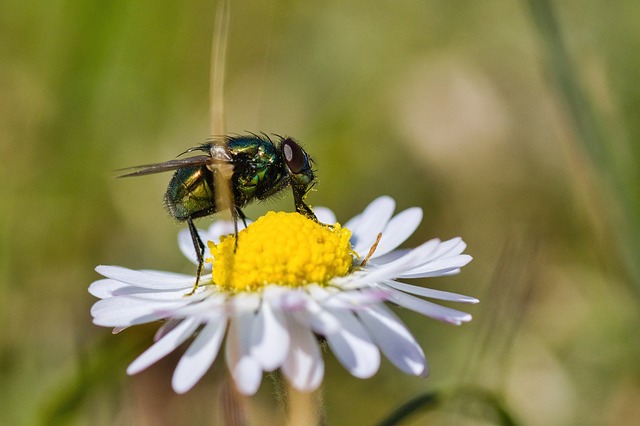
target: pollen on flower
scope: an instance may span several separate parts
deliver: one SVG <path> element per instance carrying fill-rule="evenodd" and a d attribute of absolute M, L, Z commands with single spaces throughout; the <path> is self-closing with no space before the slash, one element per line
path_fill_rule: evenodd
<path fill-rule="evenodd" d="M 213 265 L 213 280 L 215 284 L 227 290 L 236 291 L 248 291 L 257 290 L 268 284 L 275 284 L 294 287 L 312 283 L 325 284 L 333 277 L 345 276 L 352 266 L 355 253 L 350 244 L 351 231 L 337 224 L 329 226 L 318 223 L 298 213 L 270 212 L 238 233 L 238 243 L 236 248 L 235 235 L 222 236 L 219 244 L 208 242 L 212 257 L 206 260 Z"/>

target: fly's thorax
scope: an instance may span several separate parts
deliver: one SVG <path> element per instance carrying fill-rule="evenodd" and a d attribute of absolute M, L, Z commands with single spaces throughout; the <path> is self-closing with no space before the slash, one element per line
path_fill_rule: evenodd
<path fill-rule="evenodd" d="M 244 205 L 255 199 L 263 200 L 274 194 L 286 186 L 285 175 L 282 165 L 283 161 L 279 151 L 271 140 L 255 136 L 245 136 L 230 139 L 228 143 L 228 149 L 233 158 L 234 168 L 233 185 L 236 198 L 236 206 Z"/>

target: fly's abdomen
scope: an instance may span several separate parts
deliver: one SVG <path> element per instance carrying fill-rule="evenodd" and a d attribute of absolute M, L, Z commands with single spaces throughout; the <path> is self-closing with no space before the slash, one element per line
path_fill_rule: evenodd
<path fill-rule="evenodd" d="M 178 220 L 183 221 L 189 218 L 196 218 L 210 215 L 216 212 L 215 201 L 215 194 L 213 184 L 213 174 L 204 166 L 199 167 L 190 167 L 178 169 L 172 177 L 165 195 L 165 203 L 171 215 Z"/>

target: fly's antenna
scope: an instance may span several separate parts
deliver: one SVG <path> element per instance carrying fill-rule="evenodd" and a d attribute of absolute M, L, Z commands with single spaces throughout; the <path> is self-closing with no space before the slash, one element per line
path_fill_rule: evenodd
<path fill-rule="evenodd" d="M 230 14 L 229 0 L 222 0 L 218 5 L 212 43 L 210 74 L 210 132 L 213 140 L 212 153 L 212 160 L 208 168 L 214 172 L 214 181 L 217 211 L 224 211 L 228 209 L 235 215 L 234 201 L 231 189 L 231 180 L 234 165 L 220 161 L 219 156 L 215 155 L 221 149 L 226 149 L 227 138 L 218 136 L 226 135 L 224 112 L 224 96 L 225 74 Z"/>

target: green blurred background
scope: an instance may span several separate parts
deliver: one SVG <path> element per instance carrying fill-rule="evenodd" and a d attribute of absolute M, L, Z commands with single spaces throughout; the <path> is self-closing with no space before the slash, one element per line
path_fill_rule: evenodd
<path fill-rule="evenodd" d="M 398 310 L 425 349 L 433 374 L 426 380 L 406 376 L 385 361 L 374 379 L 353 379 L 328 352 L 324 396 L 328 425 L 375 424 L 413 397 L 434 393 L 441 397 L 439 406 L 424 406 L 402 424 L 495 424 L 498 410 L 507 410 L 520 425 L 636 424 L 640 416 L 639 310 L 640 280 L 639 148 L 640 2 L 629 0 L 614 3 L 570 0 L 556 3 L 551 11 L 546 1 L 353 1 L 301 2 L 272 0 L 264 2 L 232 1 L 227 70 L 226 115 L 229 132 L 262 131 L 295 136 L 315 158 L 320 182 L 308 201 L 333 208 L 342 223 L 380 194 L 393 195 L 400 210 L 417 204 L 425 210 L 425 221 L 407 245 L 413 246 L 429 238 L 463 236 L 474 260 L 459 276 L 427 280 L 421 284 L 480 297 L 482 303 L 468 308 L 475 320 L 459 329 Z M 170 174 L 125 180 L 114 180 L 114 169 L 170 159 L 208 137 L 210 48 L 216 5 L 213 1 L 160 3 L 152 1 L 0 2 L 0 323 L 0 424 L 199 425 L 219 423 L 218 392 L 225 368 L 222 358 L 191 392 L 179 397 L 169 387 L 179 352 L 135 377 L 125 376 L 125 366 L 151 342 L 156 325 L 131 329 L 117 336 L 92 324 L 89 310 L 95 300 L 85 289 L 98 276 L 92 269 L 100 263 L 192 273 L 193 269 L 179 254 L 175 241 L 178 227 L 164 211 L 161 200 Z M 254 424 L 277 425 L 283 420 L 267 376 L 258 395 L 250 401 Z M 251 218 L 271 209 L 292 209 L 291 195 L 246 210 Z"/>

